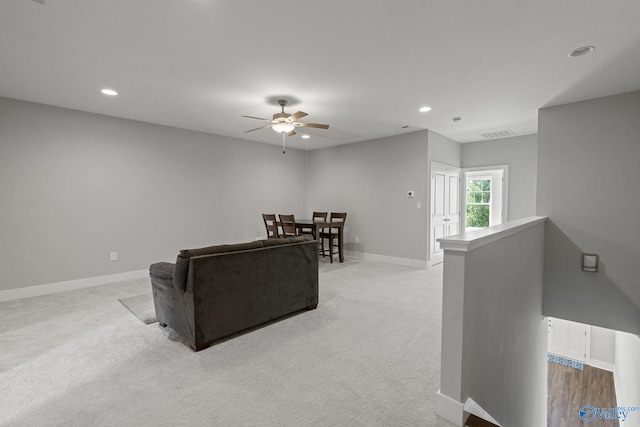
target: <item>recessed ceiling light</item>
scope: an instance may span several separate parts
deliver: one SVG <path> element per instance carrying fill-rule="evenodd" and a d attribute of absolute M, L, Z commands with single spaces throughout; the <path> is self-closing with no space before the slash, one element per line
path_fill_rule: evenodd
<path fill-rule="evenodd" d="M 419 109 L 419 112 L 427 112 L 431 111 L 431 107 L 425 106 L 424 106 Z"/>
<path fill-rule="evenodd" d="M 311 137 L 308 135 L 302 135 L 301 137 L 304 139 L 308 139 Z"/>
<path fill-rule="evenodd" d="M 101 92 L 102 93 L 105 95 L 111 96 L 115 96 L 119 94 L 114 90 L 105 88 L 106 89 L 102 89 Z"/>
<path fill-rule="evenodd" d="M 460 117 L 456 117 L 452 118 L 452 120 L 454 123 L 458 123 L 462 121 L 462 118 Z"/>
<path fill-rule="evenodd" d="M 585 55 L 594 51 L 595 50 L 595 46 L 585 46 L 576 49 L 569 53 L 568 57 L 577 57 Z"/>

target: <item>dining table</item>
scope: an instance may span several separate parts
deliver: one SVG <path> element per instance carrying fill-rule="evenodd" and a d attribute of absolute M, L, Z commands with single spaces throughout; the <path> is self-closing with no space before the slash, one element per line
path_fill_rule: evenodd
<path fill-rule="evenodd" d="M 338 238 L 339 260 L 342 264 L 344 261 L 344 241 L 343 237 L 344 231 L 344 221 L 315 221 L 311 219 L 295 219 L 295 225 L 298 230 L 299 231 L 305 228 L 311 228 L 314 239 L 318 239 L 319 233 L 320 230 L 326 228 L 334 228 L 338 230 Z"/>

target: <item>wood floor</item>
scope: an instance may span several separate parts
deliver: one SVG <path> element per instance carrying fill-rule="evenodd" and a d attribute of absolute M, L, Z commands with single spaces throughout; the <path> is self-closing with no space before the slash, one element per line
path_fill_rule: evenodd
<path fill-rule="evenodd" d="M 476 416 L 472 414 L 471 414 L 467 420 L 465 424 L 465 427 L 496 427 L 495 424 L 491 423 Z"/>
<path fill-rule="evenodd" d="M 592 422 L 584 422 L 579 415 L 580 408 L 584 405 L 590 405 L 596 408 L 616 408 L 616 403 L 613 373 L 586 365 L 584 371 L 550 362 L 548 362 L 548 427 L 572 427 L 576 426 L 603 427 L 620 427 L 619 420 L 594 418 Z"/>

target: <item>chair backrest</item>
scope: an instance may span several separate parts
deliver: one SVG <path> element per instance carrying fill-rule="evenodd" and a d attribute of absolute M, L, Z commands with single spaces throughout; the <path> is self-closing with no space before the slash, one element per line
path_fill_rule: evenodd
<path fill-rule="evenodd" d="M 276 216 L 275 214 L 262 214 L 265 226 L 267 233 L 267 239 L 275 239 L 280 237 Z"/>
<path fill-rule="evenodd" d="M 347 213 L 345 212 L 341 213 L 337 212 L 331 212 L 330 217 L 330 222 L 341 222 L 344 224 L 346 221 Z M 330 229 L 324 229 L 323 232 L 328 232 L 335 233 L 339 232 L 337 228 L 332 228 Z"/>
<path fill-rule="evenodd" d="M 283 237 L 290 237 L 299 235 L 296 228 L 294 215 L 286 215 L 280 214 L 279 217 L 283 232 Z"/>
<path fill-rule="evenodd" d="M 326 222 L 328 214 L 327 212 L 314 212 L 313 215 L 312 220 L 315 222 Z"/>
<path fill-rule="evenodd" d="M 341 213 L 331 212 L 330 218 L 330 222 L 346 222 L 347 213 L 345 212 Z"/>

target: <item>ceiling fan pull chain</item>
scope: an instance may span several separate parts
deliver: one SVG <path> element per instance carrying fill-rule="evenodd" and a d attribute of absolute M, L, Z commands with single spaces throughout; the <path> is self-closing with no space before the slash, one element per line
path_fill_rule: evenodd
<path fill-rule="evenodd" d="M 286 136 L 285 132 L 282 132 L 283 148 L 283 154 L 285 154 L 285 140 Z"/>

